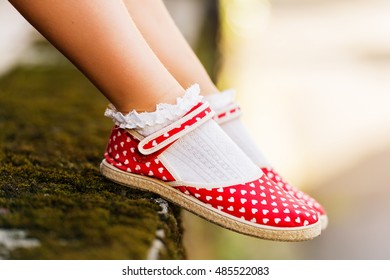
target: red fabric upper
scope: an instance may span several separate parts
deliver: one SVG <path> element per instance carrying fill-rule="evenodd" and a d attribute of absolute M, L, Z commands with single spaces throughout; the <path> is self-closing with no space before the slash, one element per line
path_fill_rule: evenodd
<path fill-rule="evenodd" d="M 265 175 L 274 182 L 280 187 L 286 191 L 291 195 L 296 198 L 303 201 L 304 202 L 309 206 L 316 210 L 320 215 L 326 215 L 326 212 L 323 206 L 319 203 L 313 198 L 307 194 L 301 191 L 295 187 L 289 184 L 272 168 L 267 168 L 263 167 L 265 168 L 261 168 Z"/>

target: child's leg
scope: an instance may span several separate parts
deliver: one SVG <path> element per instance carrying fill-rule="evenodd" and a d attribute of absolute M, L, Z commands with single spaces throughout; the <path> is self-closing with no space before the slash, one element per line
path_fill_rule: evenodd
<path fill-rule="evenodd" d="M 10 0 L 11 4 L 40 32 L 89 78 L 93 83 L 120 112 L 128 112 L 133 109 L 144 111 L 154 110 L 156 104 L 161 102 L 174 103 L 177 97 L 184 93 L 184 89 L 172 76 L 158 59 L 143 38 L 135 26 L 122 1 L 118 0 L 107 1 L 103 0 L 86 1 L 38 0 L 33 1 L 23 0 Z"/>
<path fill-rule="evenodd" d="M 161 0 L 143 0 L 141 5 L 138 0 L 123 0 L 126 6 L 135 23 L 150 46 L 165 66 L 185 89 L 195 81 L 201 86 L 202 94 L 206 95 L 218 92 L 218 90 L 212 81 L 202 64 L 185 39 L 173 21 L 164 4 Z"/>

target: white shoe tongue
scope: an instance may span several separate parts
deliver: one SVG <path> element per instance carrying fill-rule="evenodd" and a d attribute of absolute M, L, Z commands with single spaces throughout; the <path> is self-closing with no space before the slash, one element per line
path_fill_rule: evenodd
<path fill-rule="evenodd" d="M 262 171 L 255 165 L 251 161 L 213 120 L 209 120 L 198 128 L 179 139 L 160 156 L 165 166 L 167 166 L 175 178 L 180 181 L 196 183 L 197 184 L 215 184 L 215 186 L 244 183 L 255 180 L 261 177 Z"/>

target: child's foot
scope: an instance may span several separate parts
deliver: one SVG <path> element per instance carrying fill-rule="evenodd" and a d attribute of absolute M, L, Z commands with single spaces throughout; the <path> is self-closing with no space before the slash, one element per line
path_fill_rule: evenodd
<path fill-rule="evenodd" d="M 196 84 L 186 91 L 185 95 L 174 105 L 161 104 L 154 113 L 140 113 L 132 112 L 124 116 L 113 108 L 107 110 L 105 115 L 112 118 L 116 124 L 112 131 L 101 166 L 101 171 L 104 176 L 121 184 L 155 193 L 199 216 L 231 230 L 248 235 L 270 240 L 287 241 L 299 241 L 311 239 L 321 234 L 321 227 L 317 212 L 310 207 L 286 192 L 266 177 L 262 171 L 252 162 L 212 119 L 214 115 L 208 104 L 201 101 Z"/>
<path fill-rule="evenodd" d="M 234 102 L 234 91 L 230 90 L 218 94 L 214 94 L 205 98 L 210 103 L 212 108 L 216 112 L 214 119 L 222 128 L 227 134 L 244 152 L 264 173 L 268 178 L 290 194 L 314 209 L 319 213 L 321 221 L 322 229 L 327 228 L 328 220 L 325 210 L 321 204 L 307 194 L 290 185 L 274 170 L 260 151 L 240 120 L 239 117 L 241 113 L 240 107 Z"/>

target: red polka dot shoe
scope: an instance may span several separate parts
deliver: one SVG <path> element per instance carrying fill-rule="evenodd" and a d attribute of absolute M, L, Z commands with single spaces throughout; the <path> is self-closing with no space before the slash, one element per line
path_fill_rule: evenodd
<path fill-rule="evenodd" d="M 231 101 L 232 96 L 230 92 L 226 92 L 225 95 L 229 94 L 231 96 L 226 97 L 228 105 L 224 104 L 217 112 L 213 118 L 217 122 L 248 156 L 252 157 L 253 161 L 260 166 L 270 165 L 264 161 L 258 160 L 263 157 L 263 155 L 257 151 L 254 143 L 245 143 L 251 141 L 252 141 L 246 131 L 242 130 L 242 124 L 237 122 L 238 119 L 241 114 L 241 109 L 236 103 Z M 328 220 L 324 207 L 313 198 L 307 194 L 294 187 L 289 184 L 272 168 L 266 167 L 262 167 L 261 169 L 268 178 L 275 183 L 282 189 L 289 193 L 293 197 L 301 201 L 318 212 L 320 217 L 322 230 L 323 229 L 327 228 Z M 232 125 L 233 121 L 237 121 Z M 213 97 L 218 99 L 218 96 Z"/>
<path fill-rule="evenodd" d="M 112 130 L 101 167 L 101 173 L 111 180 L 126 186 L 152 192 L 211 222 L 240 233 L 269 240 L 286 241 L 300 241 L 313 239 L 321 234 L 321 227 L 317 212 L 288 193 L 265 176 L 261 170 L 256 167 L 212 119 L 214 113 L 207 103 L 200 102 L 178 120 L 146 137 L 142 136 L 136 129 L 124 129 L 117 125 Z M 244 171 L 251 175 L 238 175 L 242 164 Z M 238 159 L 240 163 L 231 163 Z M 213 178 L 222 178 L 218 182 Z"/>
<path fill-rule="evenodd" d="M 297 198 L 318 212 L 320 217 L 322 230 L 323 230 L 327 227 L 328 221 L 327 215 L 325 210 L 323 206 L 313 198 L 309 195 L 301 191 L 297 188 L 289 184 L 272 168 L 267 167 L 263 167 L 262 170 L 267 177 L 274 182 L 281 188 L 288 192 L 292 196 Z"/>

